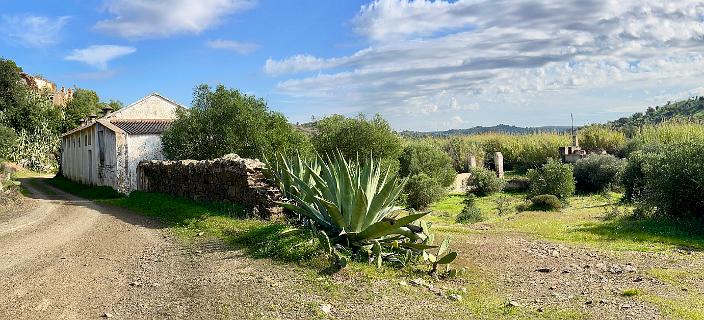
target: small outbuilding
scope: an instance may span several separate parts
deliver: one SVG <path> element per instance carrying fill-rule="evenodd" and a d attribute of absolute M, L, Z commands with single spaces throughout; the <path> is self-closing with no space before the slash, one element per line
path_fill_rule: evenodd
<path fill-rule="evenodd" d="M 78 127 L 62 135 L 61 150 L 61 172 L 66 178 L 83 184 L 99 186 L 109 186 L 122 193 L 128 193 L 138 189 L 137 168 L 141 160 L 161 160 L 165 159 L 162 149 L 161 135 L 175 121 L 177 109 L 184 107 L 157 93 L 153 93 L 114 113 L 108 108 L 104 109 L 104 116 L 100 118 L 92 116 Z"/>

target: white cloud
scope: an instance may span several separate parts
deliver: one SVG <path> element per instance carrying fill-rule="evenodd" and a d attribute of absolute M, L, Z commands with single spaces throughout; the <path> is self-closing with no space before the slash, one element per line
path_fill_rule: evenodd
<path fill-rule="evenodd" d="M 530 0 L 505 1 L 379 0 L 362 7 L 353 24 L 356 31 L 370 42 L 368 47 L 346 56 L 322 57 L 301 53 L 287 58 L 267 60 L 263 70 L 273 76 L 289 75 L 276 86 L 280 94 L 310 99 L 311 105 L 364 106 L 365 111 L 396 115 L 443 114 L 447 122 L 457 113 L 464 115 L 469 112 L 499 115 L 501 106 L 535 106 L 535 118 L 551 111 L 544 105 L 553 105 L 565 95 L 599 96 L 588 91 L 619 86 L 661 87 L 666 83 L 693 82 L 704 74 L 704 1 L 611 0 L 568 0 L 564 1 Z M 611 105 L 630 105 L 634 103 L 615 93 Z M 590 105 L 588 99 L 580 99 L 577 107 L 598 108 Z"/>
<path fill-rule="evenodd" d="M 108 62 L 119 57 L 131 54 L 137 51 L 134 47 L 113 45 L 92 45 L 83 49 L 74 49 L 71 54 L 65 57 L 66 60 L 82 62 L 102 70 L 107 70 Z"/>
<path fill-rule="evenodd" d="M 8 41 L 29 47 L 43 47 L 52 45 L 59 42 L 61 37 L 60 33 L 63 28 L 71 18 L 66 16 L 54 17 L 50 17 L 27 15 L 2 15 L 0 21 L 0 32 L 5 36 Z"/>
<path fill-rule="evenodd" d="M 252 43 L 244 43 L 236 41 L 230 40 L 213 40 L 207 42 L 206 45 L 211 48 L 216 49 L 220 49 L 232 51 L 239 54 L 248 54 L 254 51 L 260 47 L 256 44 Z"/>
<path fill-rule="evenodd" d="M 201 0 L 197 1 L 187 0 L 112 0 L 106 4 L 105 9 L 115 17 L 108 20 L 99 21 L 95 26 L 98 30 L 105 31 L 123 37 L 133 39 L 166 37 L 184 33 L 197 34 L 220 23 L 225 16 L 253 8 L 256 2 L 252 0 Z"/>

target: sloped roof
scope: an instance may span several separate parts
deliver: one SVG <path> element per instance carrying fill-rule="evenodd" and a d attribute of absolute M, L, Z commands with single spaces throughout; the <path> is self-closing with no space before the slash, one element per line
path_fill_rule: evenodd
<path fill-rule="evenodd" d="M 122 130 L 128 134 L 160 134 L 170 127 L 173 122 L 173 119 L 145 119 L 141 120 L 125 119 L 111 119 L 110 123 L 111 123 Z"/>
<path fill-rule="evenodd" d="M 178 108 L 185 109 L 185 107 L 170 99 L 156 92 L 154 92 L 136 101 L 131 104 L 116 111 L 105 117 L 108 118 L 119 118 L 122 113 L 128 112 L 128 110 L 134 107 L 141 105 L 143 102 L 152 97 L 156 97 Z"/>

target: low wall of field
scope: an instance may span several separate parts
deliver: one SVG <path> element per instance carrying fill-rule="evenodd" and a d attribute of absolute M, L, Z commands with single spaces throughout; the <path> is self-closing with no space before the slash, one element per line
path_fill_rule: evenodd
<path fill-rule="evenodd" d="M 257 160 L 242 158 L 236 155 L 228 155 L 220 159 L 197 161 L 193 160 L 171 161 L 161 161 L 153 160 L 140 162 L 138 166 L 138 189 L 143 191 L 164 193 L 200 201 L 218 201 L 239 203 L 253 209 L 256 215 L 263 218 L 269 218 L 279 215 L 284 211 L 273 202 L 280 199 L 280 191 L 263 175 L 264 163 Z"/>

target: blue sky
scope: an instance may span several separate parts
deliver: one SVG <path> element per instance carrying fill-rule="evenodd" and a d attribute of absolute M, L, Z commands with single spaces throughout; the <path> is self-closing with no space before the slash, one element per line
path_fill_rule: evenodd
<path fill-rule="evenodd" d="M 15 60 L 27 73 L 42 75 L 62 86 L 75 86 L 96 90 L 101 97 L 130 103 L 151 92 L 159 92 L 189 106 L 193 87 L 200 83 L 223 84 L 265 98 L 272 109 L 285 113 L 294 122 L 306 122 L 312 115 L 382 113 L 396 129 L 439 130 L 501 123 L 528 126 L 568 124 L 571 111 L 579 124 L 609 120 L 671 100 L 704 94 L 701 80 L 704 69 L 704 5 L 699 1 L 549 1 L 545 0 L 485 1 L 428 1 L 424 0 L 326 1 L 204 0 L 14 1 L 1 0 L 0 11 L 0 55 Z"/>

